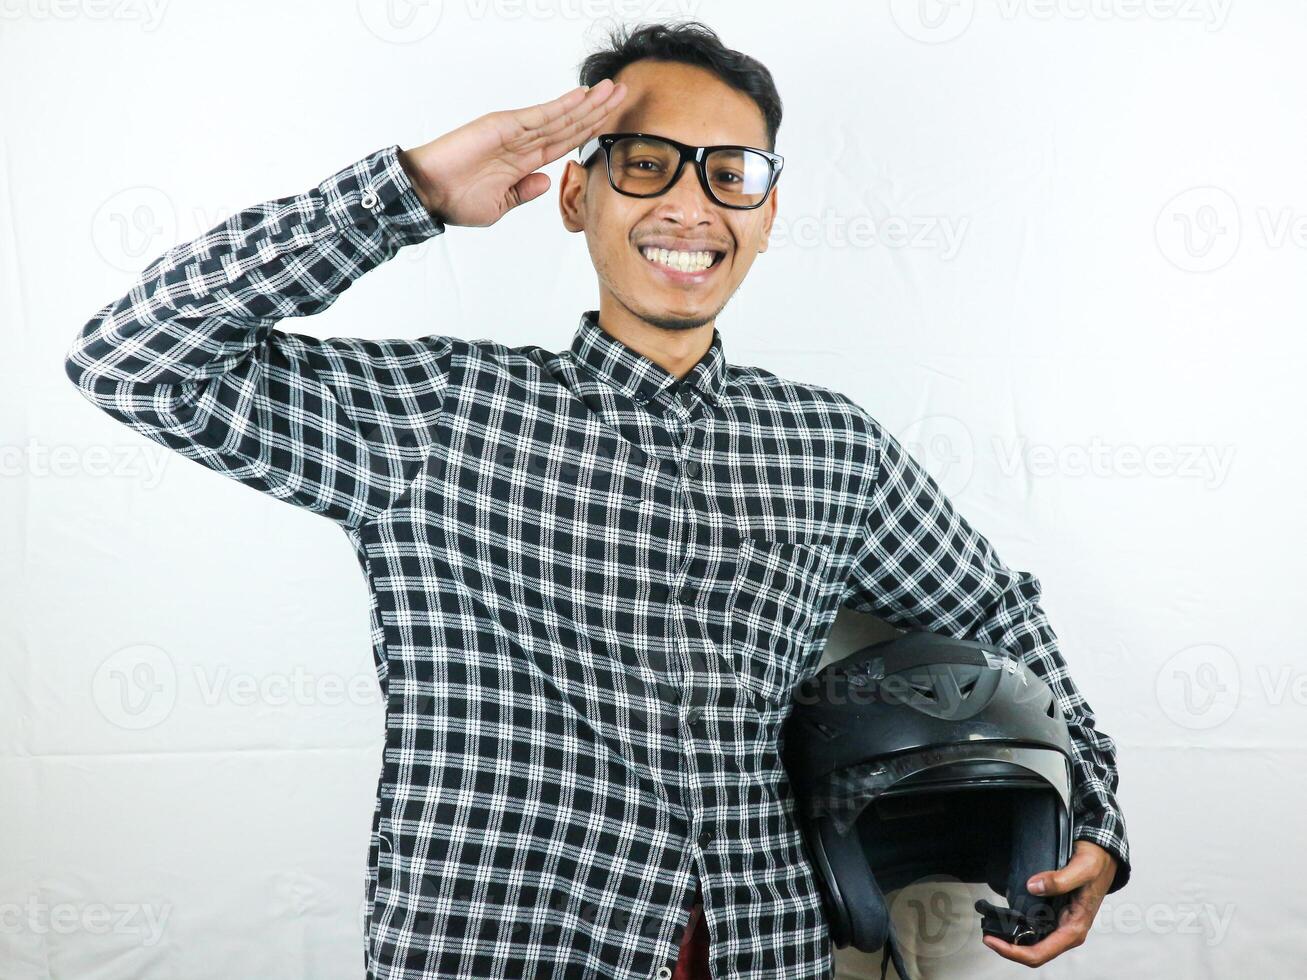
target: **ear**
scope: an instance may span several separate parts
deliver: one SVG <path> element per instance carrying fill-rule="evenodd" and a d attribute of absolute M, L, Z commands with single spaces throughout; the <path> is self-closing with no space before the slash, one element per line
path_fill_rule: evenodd
<path fill-rule="evenodd" d="M 767 251 L 771 230 L 778 207 L 778 197 L 779 187 L 774 187 L 767 203 L 763 205 L 761 209 L 764 213 L 764 219 L 761 234 L 761 246 L 758 250 L 760 254 Z"/>
<path fill-rule="evenodd" d="M 560 179 L 559 200 L 560 213 L 565 228 L 570 232 L 576 233 L 584 230 L 586 225 L 586 189 L 590 173 L 574 160 L 568 160 Z"/>

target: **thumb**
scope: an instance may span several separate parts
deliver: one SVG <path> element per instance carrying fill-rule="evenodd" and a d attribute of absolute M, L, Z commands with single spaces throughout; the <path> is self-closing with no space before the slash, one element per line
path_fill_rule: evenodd
<path fill-rule="evenodd" d="M 1059 895 L 1068 893 L 1083 885 L 1090 876 L 1081 865 L 1070 862 L 1059 870 L 1039 873 L 1031 877 L 1027 883 L 1027 890 L 1035 895 Z"/>
<path fill-rule="evenodd" d="M 1026 885 L 1028 891 L 1036 895 L 1057 895 L 1069 893 L 1095 880 L 1106 873 L 1106 868 L 1110 866 L 1110 856 L 1107 851 L 1089 841 L 1077 840 L 1069 861 L 1059 869 L 1041 872 L 1031 876 Z"/>
<path fill-rule="evenodd" d="M 510 207 L 515 207 L 528 202 L 544 194 L 551 185 L 550 177 L 542 172 L 536 172 L 523 177 L 509 191 Z"/>

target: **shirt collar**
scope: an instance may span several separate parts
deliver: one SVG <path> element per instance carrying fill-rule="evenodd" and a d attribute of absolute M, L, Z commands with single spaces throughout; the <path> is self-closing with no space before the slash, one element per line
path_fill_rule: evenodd
<path fill-rule="evenodd" d="M 646 403 L 678 382 L 676 376 L 605 331 L 598 323 L 598 311 L 583 312 L 570 348 L 576 358 L 597 376 L 639 403 Z M 725 359 L 720 333 L 714 325 L 711 346 L 680 383 L 695 389 L 714 406 L 719 402 L 725 385 Z"/>

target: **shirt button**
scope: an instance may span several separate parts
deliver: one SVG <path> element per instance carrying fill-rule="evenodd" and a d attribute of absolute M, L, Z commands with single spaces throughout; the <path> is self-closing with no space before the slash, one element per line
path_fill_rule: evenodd
<path fill-rule="evenodd" d="M 685 470 L 686 475 L 692 479 L 697 478 L 702 474 L 702 467 L 699 462 L 691 460 L 686 463 Z"/>
<path fill-rule="evenodd" d="M 672 971 L 670 967 L 664 966 L 659 967 L 655 974 L 656 980 L 669 980 L 672 976 Z"/>
<path fill-rule="evenodd" d="M 699 835 L 697 839 L 698 846 L 702 849 L 706 849 L 712 842 L 714 838 L 714 833 L 710 830 L 704 830 Z"/>
<path fill-rule="evenodd" d="M 365 187 L 360 203 L 363 207 L 369 210 L 375 209 L 379 202 L 379 197 L 372 187 Z"/>

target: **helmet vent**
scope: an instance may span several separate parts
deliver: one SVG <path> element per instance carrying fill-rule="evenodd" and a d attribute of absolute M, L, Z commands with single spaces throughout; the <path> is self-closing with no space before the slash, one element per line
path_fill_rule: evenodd
<path fill-rule="evenodd" d="M 923 683 L 909 682 L 912 689 L 922 696 L 922 698 L 931 702 L 937 701 L 935 688 L 933 684 Z"/>
<path fill-rule="evenodd" d="M 1055 700 L 1050 699 L 1046 712 L 1049 718 L 1057 720 L 1060 716 Z"/>
<path fill-rule="evenodd" d="M 959 691 L 962 697 L 965 698 L 971 694 L 975 687 L 977 682 L 976 677 L 973 676 L 959 685 Z"/>

